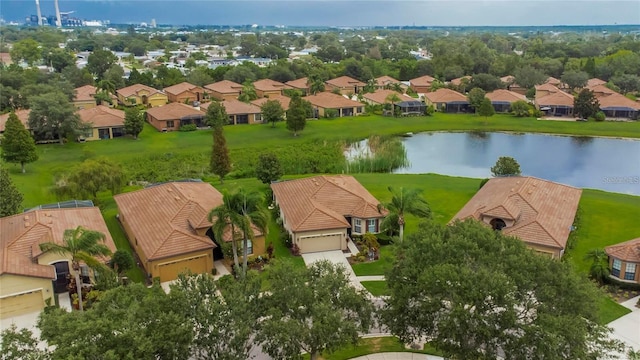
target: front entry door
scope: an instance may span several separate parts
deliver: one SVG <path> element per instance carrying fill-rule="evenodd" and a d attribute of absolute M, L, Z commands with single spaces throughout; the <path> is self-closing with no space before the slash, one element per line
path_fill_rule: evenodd
<path fill-rule="evenodd" d="M 68 291 L 67 287 L 69 282 L 68 280 L 69 270 L 69 264 L 66 260 L 61 262 L 58 262 L 53 264 L 56 270 L 56 280 L 54 280 L 54 293 L 60 293 L 66 292 Z"/>

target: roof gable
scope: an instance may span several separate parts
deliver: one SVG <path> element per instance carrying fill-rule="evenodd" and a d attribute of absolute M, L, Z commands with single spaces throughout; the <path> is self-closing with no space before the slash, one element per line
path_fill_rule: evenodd
<path fill-rule="evenodd" d="M 187 82 L 183 82 L 169 87 L 164 88 L 165 93 L 177 96 L 187 91 L 203 91 L 203 89 L 198 86 L 192 84 Z"/>
<path fill-rule="evenodd" d="M 436 79 L 431 76 L 427 75 L 425 75 L 420 77 L 409 80 L 410 84 L 414 86 L 431 86 L 431 83 Z"/>
<path fill-rule="evenodd" d="M 160 95 L 165 95 L 158 90 L 143 84 L 135 84 L 118 90 L 117 89 L 116 93 L 126 98 L 133 96 L 142 96 L 142 94 L 147 96 Z"/>
<path fill-rule="evenodd" d="M 122 126 L 124 125 L 125 114 L 123 110 L 113 109 L 103 105 L 101 105 L 91 108 L 78 110 L 77 112 L 82 122 L 85 123 L 91 124 L 93 128 L 99 127 Z"/>
<path fill-rule="evenodd" d="M 364 106 L 362 103 L 348 99 L 341 95 L 334 94 L 329 92 L 321 92 L 314 95 L 310 95 L 302 98 L 307 101 L 309 101 L 312 105 L 324 108 L 347 108 L 360 107 Z"/>
<path fill-rule="evenodd" d="M 204 112 L 192 106 L 186 104 L 174 102 L 158 107 L 151 108 L 147 110 L 147 114 L 159 120 L 172 120 L 181 119 L 187 117 L 195 117 L 204 116 Z"/>
<path fill-rule="evenodd" d="M 366 85 L 365 83 L 356 79 L 352 78 L 348 76 L 343 76 L 332 79 L 326 81 L 327 84 L 335 87 L 344 88 L 359 86 L 361 87 Z"/>
<path fill-rule="evenodd" d="M 441 88 L 433 92 L 429 92 L 424 95 L 427 99 L 433 103 L 439 103 L 460 102 L 468 102 L 467 98 L 462 94 L 453 90 L 445 88 Z"/>
<path fill-rule="evenodd" d="M 219 93 L 226 94 L 232 94 L 239 93 L 242 89 L 243 85 L 227 80 L 221 80 L 223 81 L 216 82 L 205 86 L 205 88 Z"/>
<path fill-rule="evenodd" d="M 379 104 L 387 103 L 387 97 L 395 94 L 400 100 L 398 101 L 417 101 L 413 98 L 404 94 L 401 94 L 395 91 L 391 90 L 379 89 L 372 93 L 367 93 L 363 95 L 363 98 L 370 100 Z"/>

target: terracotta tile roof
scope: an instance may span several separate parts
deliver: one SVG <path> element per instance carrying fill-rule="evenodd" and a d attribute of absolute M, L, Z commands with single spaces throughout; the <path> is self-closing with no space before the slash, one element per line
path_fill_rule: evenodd
<path fill-rule="evenodd" d="M 601 109 L 611 108 L 615 107 L 622 108 L 630 108 L 636 110 L 640 110 L 640 103 L 632 100 L 628 98 L 621 94 L 613 92 L 615 93 L 605 96 L 601 96 L 598 100 Z"/>
<path fill-rule="evenodd" d="M 76 93 L 76 95 L 74 99 L 74 101 L 95 101 L 95 97 L 94 97 L 97 92 L 97 88 L 91 85 L 84 85 L 86 86 L 79 87 L 75 89 Z"/>
<path fill-rule="evenodd" d="M 238 100 L 226 100 L 221 102 L 225 110 L 228 115 L 256 114 L 261 113 L 261 109 L 257 106 L 250 103 L 245 103 Z M 211 102 L 200 105 L 202 110 L 206 112 Z"/>
<path fill-rule="evenodd" d="M 508 75 L 500 78 L 501 81 L 506 84 L 514 84 L 515 80 L 515 77 L 512 75 Z"/>
<path fill-rule="evenodd" d="M 640 263 L 640 238 L 636 238 L 625 242 L 610 246 L 604 248 L 605 252 L 611 257 L 624 261 L 629 262 Z"/>
<path fill-rule="evenodd" d="M 307 76 L 302 78 L 286 82 L 285 84 L 293 88 L 295 88 L 305 90 L 309 88 L 308 80 Z"/>
<path fill-rule="evenodd" d="M 196 251 L 215 248 L 215 244 L 206 236 L 200 236 L 192 229 L 203 229 L 211 226 L 207 219 L 208 213 L 214 208 L 222 204 L 222 195 L 208 183 L 186 182 L 172 182 L 114 196 L 121 216 L 124 221 L 129 226 L 146 258 L 152 260 L 189 253 Z"/>
<path fill-rule="evenodd" d="M 9 65 L 13 64 L 10 53 L 0 53 L 0 63 L 2 63 L 6 65 Z"/>
<path fill-rule="evenodd" d="M 343 96 L 327 92 L 321 92 L 314 95 L 303 97 L 303 99 L 310 102 L 314 106 L 325 108 L 347 108 L 360 107 L 364 106 L 362 103 L 348 99 Z"/>
<path fill-rule="evenodd" d="M 216 82 L 205 86 L 205 88 L 216 92 L 224 94 L 235 93 L 239 93 L 242 89 L 242 85 L 228 80 L 221 80 L 223 81 Z"/>
<path fill-rule="evenodd" d="M 176 96 L 184 92 L 189 91 L 200 91 L 204 90 L 201 87 L 191 84 L 187 82 L 183 82 L 169 87 L 164 88 L 164 92 L 172 95 L 176 95 Z"/>
<path fill-rule="evenodd" d="M 28 118 L 30 113 L 30 109 L 19 109 L 15 111 L 15 113 L 18 118 L 28 130 L 28 124 Z M 10 114 L 11 113 L 6 113 L 1 115 L 0 116 L 0 133 L 4 132 L 6 123 Z"/>
<path fill-rule="evenodd" d="M 192 106 L 186 104 L 173 102 L 160 107 L 151 108 L 147 110 L 147 114 L 159 120 L 173 120 L 180 119 L 184 117 L 197 116 L 205 116 L 204 112 L 197 109 Z"/>
<path fill-rule="evenodd" d="M 410 85 L 417 86 L 431 86 L 431 83 L 436 79 L 428 75 L 424 75 L 424 76 L 416 78 L 409 80 L 410 84 Z"/>
<path fill-rule="evenodd" d="M 377 86 L 382 87 L 393 84 L 400 83 L 400 81 L 396 79 L 386 75 L 385 75 L 374 79 L 376 83 Z"/>
<path fill-rule="evenodd" d="M 558 91 L 535 99 L 536 103 L 540 106 L 566 106 L 573 107 L 574 103 L 574 99 L 573 95 L 563 92 L 565 91 Z"/>
<path fill-rule="evenodd" d="M 599 85 L 603 85 L 606 84 L 606 81 L 596 78 L 592 78 L 588 80 L 587 83 L 586 87 L 589 88 Z"/>
<path fill-rule="evenodd" d="M 486 94 L 486 97 L 493 102 L 507 102 L 512 103 L 518 101 L 527 101 L 526 96 L 519 94 L 509 90 L 503 89 L 498 89 Z"/>
<path fill-rule="evenodd" d="M 535 88 L 536 92 L 542 91 L 551 92 L 553 93 L 561 91 L 560 89 L 553 85 L 548 83 L 544 83 L 546 84 L 536 85 L 535 84 Z"/>
<path fill-rule="evenodd" d="M 463 79 L 466 79 L 470 81 L 473 78 L 470 76 L 465 76 L 457 78 L 451 80 L 450 83 L 454 85 L 459 85 L 461 84 Z"/>
<path fill-rule="evenodd" d="M 98 207 L 88 207 L 84 208 L 37 210 L 2 218 L 0 218 L 0 266 L 0 274 L 11 274 L 55 279 L 55 271 L 53 266 L 47 265 L 38 265 L 37 258 L 41 253 L 39 244 L 45 242 L 54 242 L 62 245 L 64 231 L 82 226 L 88 229 L 101 232 L 106 236 L 105 245 L 115 252 L 116 247 Z"/>
<path fill-rule="evenodd" d="M 365 83 L 356 79 L 354 79 L 348 76 L 342 76 L 337 78 L 331 79 L 326 81 L 327 84 L 337 87 L 341 88 L 345 88 L 357 86 L 362 87 L 366 85 Z"/>
<path fill-rule="evenodd" d="M 467 97 L 460 93 L 450 89 L 445 88 L 441 88 L 433 92 L 429 92 L 423 95 L 433 103 L 439 103 L 460 102 L 468 102 Z"/>
<path fill-rule="evenodd" d="M 508 220 L 515 220 L 514 224 L 501 230 L 504 234 L 516 236 L 528 243 L 555 248 L 564 249 L 575 217 L 582 190 L 565 185 L 541 179 L 530 177 L 503 177 L 490 179 L 452 219 L 461 219 L 473 218 L 481 221 L 483 216 L 496 217 Z"/>
<path fill-rule="evenodd" d="M 545 83 L 550 84 L 556 86 L 558 86 L 563 85 L 561 81 L 561 80 L 558 79 L 553 77 L 548 77 L 545 82 Z"/>
<path fill-rule="evenodd" d="M 92 108 L 78 110 L 77 113 L 83 123 L 91 123 L 93 128 L 102 127 L 123 126 L 124 124 L 125 114 L 123 110 L 113 109 L 103 105 L 100 105 Z"/>
<path fill-rule="evenodd" d="M 280 82 L 269 79 L 263 79 L 261 80 L 255 81 L 253 84 L 255 89 L 257 90 L 264 91 L 281 91 L 284 89 L 290 89 L 291 87 L 287 85 Z"/>
<path fill-rule="evenodd" d="M 141 84 L 135 84 L 130 86 L 117 90 L 117 94 L 121 95 L 126 98 L 131 96 L 135 96 L 141 91 L 147 91 L 149 96 L 156 94 L 156 93 L 163 94 L 162 92 L 158 90 L 148 86 Z"/>
<path fill-rule="evenodd" d="M 363 95 L 363 98 L 367 99 L 376 103 L 381 104 L 390 102 L 386 100 L 388 96 L 393 95 L 391 94 L 396 94 L 401 101 L 417 101 L 413 98 L 404 94 L 400 94 L 392 90 L 381 89 L 383 90 L 377 90 L 372 93 L 367 93 Z"/>
<path fill-rule="evenodd" d="M 388 213 L 384 209 L 381 214 L 377 208 L 379 203 L 353 176 L 343 175 L 334 176 L 318 176 L 294 180 L 284 181 L 270 184 L 288 226 L 293 232 L 345 228 L 350 226 L 344 216 L 351 216 L 361 218 L 382 218 Z"/>
<path fill-rule="evenodd" d="M 596 85 L 589 87 L 587 87 L 587 89 L 592 91 L 593 92 L 595 97 L 599 99 L 602 97 L 614 94 L 618 94 L 616 91 L 612 90 L 601 84 L 600 85 Z"/>
<path fill-rule="evenodd" d="M 284 110 L 288 110 L 290 103 L 291 99 L 289 97 L 285 96 L 277 95 L 279 96 L 271 96 L 267 98 L 260 98 L 250 102 L 252 104 L 259 107 L 261 107 L 265 103 L 270 100 L 275 100 L 279 102 Z"/>

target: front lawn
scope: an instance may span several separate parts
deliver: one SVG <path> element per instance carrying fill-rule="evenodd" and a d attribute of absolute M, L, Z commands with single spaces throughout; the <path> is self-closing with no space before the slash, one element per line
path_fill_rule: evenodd
<path fill-rule="evenodd" d="M 424 350 L 409 350 L 405 348 L 404 344 L 399 341 L 397 337 L 376 337 L 374 338 L 361 338 L 356 346 L 350 345 L 343 348 L 339 349 L 331 354 L 325 354 L 321 355 L 320 359 L 329 360 L 345 360 L 370 354 L 390 352 L 396 352 L 419 353 L 443 356 L 440 352 L 427 344 Z M 311 358 L 307 353 L 303 358 L 308 359 Z"/>
<path fill-rule="evenodd" d="M 631 312 L 629 309 L 617 303 L 607 296 L 603 295 L 598 301 L 598 322 L 601 324 L 607 324 Z"/>
<path fill-rule="evenodd" d="M 357 263 L 352 265 L 353 270 L 357 276 L 384 275 L 387 270 L 390 269 L 395 258 L 393 252 L 393 245 L 389 245 L 380 247 L 380 253 L 379 260 L 368 262 Z"/>
<path fill-rule="evenodd" d="M 361 285 L 363 285 L 372 295 L 377 297 L 381 296 L 385 296 L 389 295 L 389 290 L 387 286 L 386 281 L 361 281 Z"/>

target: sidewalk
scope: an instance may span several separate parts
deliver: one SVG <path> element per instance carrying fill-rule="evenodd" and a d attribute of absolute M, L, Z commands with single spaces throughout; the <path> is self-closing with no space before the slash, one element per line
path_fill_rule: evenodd
<path fill-rule="evenodd" d="M 627 346 L 631 347 L 636 351 L 640 351 L 640 308 L 634 307 L 640 298 L 640 296 L 637 296 L 620 304 L 631 310 L 631 313 L 623 316 L 606 325 L 613 329 L 612 337 L 624 342 Z"/>

